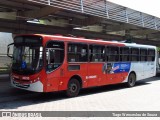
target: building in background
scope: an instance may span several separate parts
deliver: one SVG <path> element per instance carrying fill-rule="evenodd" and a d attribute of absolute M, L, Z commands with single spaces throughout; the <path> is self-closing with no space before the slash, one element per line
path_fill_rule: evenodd
<path fill-rule="evenodd" d="M 11 61 L 11 58 L 7 57 L 7 45 L 13 42 L 12 33 L 8 33 L 0 32 L 0 68 L 7 67 L 7 65 L 9 65 Z"/>

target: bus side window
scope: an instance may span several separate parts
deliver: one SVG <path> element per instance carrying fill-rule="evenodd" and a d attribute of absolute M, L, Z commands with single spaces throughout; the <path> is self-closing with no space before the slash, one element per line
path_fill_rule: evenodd
<path fill-rule="evenodd" d="M 140 51 L 140 61 L 147 61 L 147 49 L 141 48 Z"/>
<path fill-rule="evenodd" d="M 128 47 L 121 47 L 120 50 L 120 61 L 129 61 L 130 59 L 129 60 L 130 52 L 130 48 Z"/>
<path fill-rule="evenodd" d="M 147 61 L 155 61 L 155 50 L 153 49 L 148 49 Z"/>
<path fill-rule="evenodd" d="M 139 61 L 139 48 L 131 48 L 131 61 Z"/>
<path fill-rule="evenodd" d="M 92 62 L 104 62 L 105 60 L 105 46 L 95 45 L 90 45 L 89 48 L 89 61 Z"/>
<path fill-rule="evenodd" d="M 88 45 L 86 44 L 70 43 L 68 45 L 68 55 L 67 53 L 68 57 L 68 62 L 87 62 L 88 60 Z"/>
<path fill-rule="evenodd" d="M 107 61 L 111 62 L 115 62 L 119 61 L 119 47 L 113 46 L 107 46 L 106 49 Z"/>
<path fill-rule="evenodd" d="M 51 41 L 48 43 L 47 42 L 46 53 L 46 66 L 47 64 L 46 68 L 47 72 L 50 72 L 56 69 L 63 63 L 64 57 L 64 44 L 63 42 Z"/>

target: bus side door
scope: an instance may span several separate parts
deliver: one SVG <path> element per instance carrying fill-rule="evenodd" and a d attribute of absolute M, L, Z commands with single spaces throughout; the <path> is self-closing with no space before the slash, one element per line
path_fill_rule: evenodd
<path fill-rule="evenodd" d="M 59 83 L 63 68 L 64 64 L 63 65 L 64 61 L 64 42 L 60 41 L 50 41 L 47 43 L 46 50 L 46 64 L 47 80 L 47 91 L 57 91 L 59 86 Z"/>

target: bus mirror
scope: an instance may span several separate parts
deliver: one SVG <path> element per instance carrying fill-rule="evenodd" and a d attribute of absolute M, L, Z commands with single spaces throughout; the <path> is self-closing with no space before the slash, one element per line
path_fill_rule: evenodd
<path fill-rule="evenodd" d="M 14 45 L 14 43 L 12 43 L 8 45 L 7 48 L 7 56 L 11 58 L 13 58 L 12 53 L 10 53 L 11 51 L 10 50 L 10 46 Z"/>

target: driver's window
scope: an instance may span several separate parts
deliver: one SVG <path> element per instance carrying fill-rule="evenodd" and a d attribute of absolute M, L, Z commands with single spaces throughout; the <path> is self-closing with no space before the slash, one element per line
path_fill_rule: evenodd
<path fill-rule="evenodd" d="M 63 63 L 64 57 L 64 43 L 62 42 L 56 41 L 52 41 L 48 43 L 46 49 L 46 66 L 47 64 L 46 68 L 47 72 L 50 72 L 58 68 Z"/>

